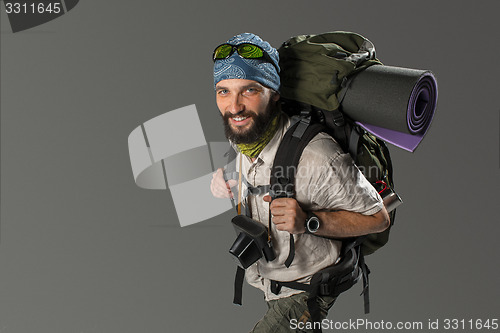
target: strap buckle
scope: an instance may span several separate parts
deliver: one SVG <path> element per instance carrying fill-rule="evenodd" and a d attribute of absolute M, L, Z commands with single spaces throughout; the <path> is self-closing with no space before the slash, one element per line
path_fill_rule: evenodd
<path fill-rule="evenodd" d="M 331 289 L 329 284 L 327 283 L 321 283 L 319 286 L 319 294 L 323 296 L 330 295 Z"/>
<path fill-rule="evenodd" d="M 285 177 L 280 177 L 277 179 L 277 183 L 270 187 L 269 191 L 269 195 L 271 196 L 273 200 L 277 198 L 291 198 L 295 196 L 294 184 L 290 183 L 289 179 Z"/>
<path fill-rule="evenodd" d="M 282 287 L 280 283 L 279 282 L 274 280 L 270 280 L 270 286 L 271 292 L 277 295 L 280 293 Z"/>
<path fill-rule="evenodd" d="M 340 127 L 344 126 L 345 124 L 345 119 L 342 113 L 343 112 L 337 111 L 339 110 L 334 110 L 333 112 L 332 110 L 333 121 L 334 125 Z"/>

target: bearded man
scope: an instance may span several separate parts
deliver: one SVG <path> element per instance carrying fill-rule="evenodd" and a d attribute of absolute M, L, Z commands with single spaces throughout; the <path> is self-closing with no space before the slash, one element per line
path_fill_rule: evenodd
<path fill-rule="evenodd" d="M 272 262 L 262 258 L 246 269 L 245 277 L 248 283 L 264 292 L 269 310 L 250 332 L 294 332 L 293 323 L 305 323 L 311 320 L 307 302 L 310 293 L 300 290 L 284 287 L 278 291 L 272 287 L 272 281 L 293 281 L 308 284 L 313 274 L 324 268 L 335 264 L 339 256 L 341 245 L 339 238 L 352 237 L 384 231 L 389 225 L 389 217 L 377 192 L 355 166 L 349 155 L 344 153 L 335 140 L 325 133 L 320 133 L 313 138 L 304 150 L 299 162 L 295 184 L 295 197 L 272 199 L 269 193 L 248 192 L 246 199 L 242 197 L 242 190 L 238 193 L 248 215 L 253 219 L 271 228 L 269 232 L 276 257 Z M 270 183 L 270 173 L 278 147 L 292 121 L 279 108 L 279 89 L 280 85 L 278 52 L 270 44 L 254 34 L 244 33 L 232 38 L 214 50 L 214 81 L 217 105 L 221 113 L 227 138 L 237 152 L 237 168 L 241 170 L 240 176 L 248 187 L 263 188 Z M 212 195 L 222 198 L 234 197 L 231 187 L 237 183 L 236 179 L 225 180 L 223 169 L 214 173 L 211 185 Z M 322 318 L 326 316 L 335 299 L 328 296 L 317 296 Z M 289 256 L 292 241 L 295 253 L 292 263 L 285 264 Z M 304 328 L 304 332 L 312 331 Z"/>

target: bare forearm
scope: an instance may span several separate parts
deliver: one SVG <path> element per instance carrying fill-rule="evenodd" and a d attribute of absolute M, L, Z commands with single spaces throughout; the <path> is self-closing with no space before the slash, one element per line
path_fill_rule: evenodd
<path fill-rule="evenodd" d="M 333 212 L 319 211 L 313 212 L 318 216 L 321 221 L 321 226 L 316 234 L 321 236 L 342 238 L 359 236 L 372 233 L 376 233 L 384 231 L 390 224 L 388 213 L 384 207 L 382 210 L 372 215 L 365 215 L 358 213 L 347 211 L 337 211 Z"/>
<path fill-rule="evenodd" d="M 385 207 L 380 211 L 372 215 L 365 215 L 358 213 L 347 211 L 314 211 L 320 220 L 320 226 L 315 234 L 321 236 L 337 238 L 354 237 L 372 233 L 377 233 L 386 229 L 389 225 L 389 217 Z M 268 195 L 264 197 L 264 201 L 269 202 L 272 216 L 272 221 L 280 231 L 287 231 L 292 234 L 299 234 L 306 232 L 306 226 L 307 212 L 305 212 L 294 198 L 278 198 L 274 200 Z"/>

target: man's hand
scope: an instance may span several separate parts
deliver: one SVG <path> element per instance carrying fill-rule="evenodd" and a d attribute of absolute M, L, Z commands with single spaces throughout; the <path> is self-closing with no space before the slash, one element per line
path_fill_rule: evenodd
<path fill-rule="evenodd" d="M 298 203 L 294 198 L 278 198 L 271 201 L 271 196 L 267 195 L 263 197 L 265 202 L 271 202 L 270 207 L 272 218 L 272 222 L 276 225 L 276 229 L 283 231 L 287 231 L 292 234 L 299 234 L 305 232 L 305 222 L 307 215 L 302 209 Z"/>
<path fill-rule="evenodd" d="M 213 175 L 210 187 L 213 196 L 219 198 L 233 198 L 233 194 L 230 188 L 237 184 L 237 180 L 229 180 L 226 182 L 223 175 L 223 169 L 219 168 Z"/>

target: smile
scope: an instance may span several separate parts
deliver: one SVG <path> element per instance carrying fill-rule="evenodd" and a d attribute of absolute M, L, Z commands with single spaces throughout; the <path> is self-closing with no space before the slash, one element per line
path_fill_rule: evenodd
<path fill-rule="evenodd" d="M 248 118 L 249 117 L 234 117 L 232 118 L 236 121 L 242 121 Z"/>
<path fill-rule="evenodd" d="M 236 116 L 230 118 L 232 124 L 237 126 L 241 126 L 245 125 L 250 121 L 251 117 L 247 116 Z"/>

